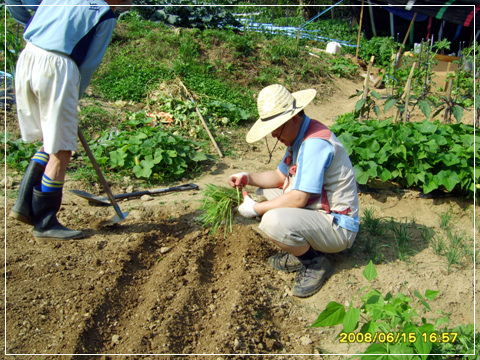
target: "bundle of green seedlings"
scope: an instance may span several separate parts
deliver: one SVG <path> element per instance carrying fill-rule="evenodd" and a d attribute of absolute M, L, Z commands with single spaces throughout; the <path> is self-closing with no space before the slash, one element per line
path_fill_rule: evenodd
<path fill-rule="evenodd" d="M 238 189 L 231 188 L 210 184 L 205 187 L 203 194 L 203 200 L 200 209 L 202 213 L 199 219 L 203 224 L 204 227 L 211 227 L 210 233 L 213 235 L 221 225 L 225 225 L 225 236 L 228 230 L 232 233 L 233 225 L 233 220 L 236 214 L 235 208 L 241 203 L 242 197 L 242 192 Z"/>

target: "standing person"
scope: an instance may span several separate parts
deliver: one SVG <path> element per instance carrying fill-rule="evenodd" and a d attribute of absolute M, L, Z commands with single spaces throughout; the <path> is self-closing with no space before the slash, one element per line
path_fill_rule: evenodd
<path fill-rule="evenodd" d="M 351 247 L 359 229 L 359 206 L 355 176 L 351 162 L 345 149 L 333 133 L 325 125 L 305 115 L 304 109 L 315 97 L 316 91 L 312 89 L 291 93 L 282 85 L 276 84 L 265 87 L 259 94 L 257 104 L 260 117 L 247 134 L 246 139 L 249 143 L 257 141 L 269 134 L 288 147 L 282 161 L 275 170 L 258 173 L 241 172 L 230 176 L 229 181 L 230 186 L 242 188 L 247 185 L 258 186 L 257 194 L 266 196 L 267 201 L 255 202 L 244 190 L 244 202 L 237 208 L 241 215 L 248 218 L 261 216 L 260 228 L 283 252 L 269 258 L 268 262 L 275 269 L 287 272 L 297 271 L 292 293 L 299 297 L 308 297 L 319 291 L 325 280 L 334 272 L 334 267 L 325 254 L 339 252 Z"/>
<path fill-rule="evenodd" d="M 21 183 L 18 198 L 9 215 L 18 220 L 34 226 L 33 233 L 36 239 L 75 239 L 83 236 L 82 232 L 67 228 L 60 224 L 56 216 L 61 206 L 66 172 L 73 151 L 77 150 L 78 103 L 89 83 L 94 72 L 101 62 L 112 36 L 116 21 L 114 13 L 115 6 L 122 4 L 122 0 L 43 0 L 23 33 L 27 43 L 17 62 L 15 84 L 18 118 L 23 140 L 27 142 L 43 141 L 43 145 L 30 161 Z"/>

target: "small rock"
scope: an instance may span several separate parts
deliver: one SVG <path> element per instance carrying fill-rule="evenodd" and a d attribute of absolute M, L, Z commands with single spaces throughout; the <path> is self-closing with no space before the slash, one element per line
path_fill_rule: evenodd
<path fill-rule="evenodd" d="M 143 201 L 152 201 L 154 198 L 151 196 L 147 194 L 140 197 L 142 198 L 139 198 Z"/>
<path fill-rule="evenodd" d="M 275 342 L 275 340 L 273 339 L 268 338 L 267 340 L 266 338 L 265 344 L 267 349 L 269 350 L 273 349 Z"/>
<path fill-rule="evenodd" d="M 238 338 L 235 338 L 234 343 L 234 349 L 236 350 L 240 349 L 241 345 L 241 344 Z"/>
<path fill-rule="evenodd" d="M 305 346 L 311 344 L 313 342 L 308 335 L 304 336 L 300 338 L 300 343 Z"/>
<path fill-rule="evenodd" d="M 121 340 L 121 336 L 116 334 L 114 336 L 113 334 L 111 341 L 112 345 L 116 345 L 119 344 L 120 340 Z"/>
<path fill-rule="evenodd" d="M 161 247 L 160 249 L 160 253 L 163 254 L 169 253 L 168 252 L 172 249 L 169 247 Z"/>
<path fill-rule="evenodd" d="M 0 187 L 5 187 L 9 189 L 13 188 L 14 182 L 12 177 L 8 176 L 4 179 L 0 180 Z"/>

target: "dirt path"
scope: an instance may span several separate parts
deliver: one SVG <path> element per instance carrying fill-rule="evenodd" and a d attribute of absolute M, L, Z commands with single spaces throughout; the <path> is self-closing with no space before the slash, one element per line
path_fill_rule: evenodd
<path fill-rule="evenodd" d="M 87 236 L 83 240 L 36 242 L 29 227 L 7 217 L 6 244 L 6 332 L 7 354 L 45 354 L 34 359 L 92 359 L 97 357 L 71 354 L 104 354 L 100 359 L 150 359 L 155 356 L 126 355 L 113 358 L 113 354 L 218 354 L 217 359 L 223 354 L 279 354 L 276 359 L 288 359 L 287 354 L 351 354 L 363 348 L 363 344 L 344 346 L 335 340 L 340 328 L 322 329 L 308 327 L 331 300 L 346 304 L 366 282 L 361 273 L 369 260 L 363 246 L 332 256 L 337 270 L 318 294 L 306 299 L 295 298 L 289 293 L 295 275 L 279 273 L 270 268 L 266 261 L 276 250 L 259 231 L 257 221 L 238 218 L 232 234 L 220 232 L 213 238 L 196 221 L 202 190 L 166 194 L 146 199 L 132 199 L 120 202 L 121 209 L 131 212 L 126 220 L 116 226 L 95 228 L 92 224 L 115 215 L 112 208 L 91 205 L 66 190 L 73 189 L 89 190 L 80 182 L 69 181 L 66 185 L 64 199 L 59 218 L 64 225 L 84 231 Z M 426 289 L 440 290 L 441 294 L 432 304 L 433 316 L 440 310 L 451 314 L 451 326 L 473 322 L 473 265 L 469 263 L 447 270 L 445 257 L 436 255 L 428 244 L 416 238 L 417 254 L 403 262 L 385 249 L 385 261 L 377 267 L 379 275 L 373 285 L 383 292 L 424 293 Z M 374 211 L 377 217 L 411 222 L 438 231 L 442 214 L 451 214 L 456 229 L 464 229 L 465 237 L 474 239 L 473 203 L 454 198 L 422 199 L 417 192 L 382 189 L 376 192 L 360 194 L 362 213 L 367 209 Z M 226 185 L 227 176 L 240 169 L 257 171 L 274 167 L 282 156 L 284 149 L 277 150 L 270 165 L 265 164 L 266 148 L 260 143 L 243 145 L 245 150 L 236 158 L 225 158 L 204 175 L 192 181 L 202 188 L 207 184 Z M 352 110 L 356 99 L 348 99 L 362 85 L 342 80 L 336 83 L 338 89 L 327 102 L 314 103 L 306 109 L 307 114 L 331 125 L 337 115 Z M 11 191 L 18 188 L 20 176 L 7 177 L 6 210 L 10 209 L 15 200 Z M 125 192 L 127 188 L 115 189 L 115 193 Z"/>

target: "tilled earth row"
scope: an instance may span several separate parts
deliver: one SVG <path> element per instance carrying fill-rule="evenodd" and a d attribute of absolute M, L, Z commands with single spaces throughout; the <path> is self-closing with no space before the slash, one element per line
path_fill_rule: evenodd
<path fill-rule="evenodd" d="M 65 359 L 86 358 L 74 354 L 211 354 L 314 353 L 314 344 L 321 344 L 323 335 L 316 329 L 310 328 L 295 315 L 295 299 L 286 294 L 285 278 L 292 280 L 294 275 L 282 276 L 266 265 L 268 256 L 277 250 L 249 225 L 236 224 L 232 234 L 219 231 L 214 237 L 194 221 L 195 211 L 176 217 L 147 208 L 138 208 L 123 223 L 96 229 L 87 229 L 96 221 L 109 216 L 109 209 L 83 206 L 74 200 L 65 204 L 59 214 L 60 221 L 66 225 L 85 230 L 87 237 L 81 240 L 38 242 L 34 240 L 29 227 L 14 220 L 8 220 L 7 241 L 7 354 L 62 354 Z"/>

